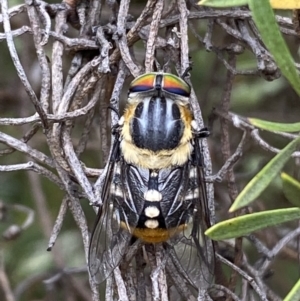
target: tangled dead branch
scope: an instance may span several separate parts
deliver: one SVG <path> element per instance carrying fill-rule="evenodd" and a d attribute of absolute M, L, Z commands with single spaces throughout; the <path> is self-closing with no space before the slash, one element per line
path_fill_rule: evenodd
<path fill-rule="evenodd" d="M 5 31 L 0 34 L 0 41 L 5 41 L 18 76 L 32 106 L 10 118 L 1 116 L 0 121 L 1 128 L 20 127 L 24 137 L 18 138 L 0 131 L 0 144 L 6 147 L 0 150 L 2 158 L 14 152 L 20 152 L 27 158 L 25 163 L 0 165 L 0 172 L 30 171 L 47 178 L 65 193 L 60 209 L 50 236 L 48 250 L 52 249 L 61 229 L 67 211 L 70 210 L 80 230 L 87 261 L 90 235 L 85 214 L 80 203 L 80 199 L 85 199 L 92 205 L 98 206 L 102 204 L 100 193 L 106 173 L 105 165 L 88 167 L 81 158 L 89 148 L 89 138 L 93 129 L 98 128 L 98 140 L 94 145 L 105 161 L 110 152 L 109 141 L 113 140 L 110 129 L 118 123 L 118 114 L 123 88 L 128 77 L 152 71 L 159 60 L 170 69 L 174 67 L 179 76 L 190 66 L 189 47 L 189 31 L 206 50 L 214 53 L 227 70 L 226 84 L 221 102 L 221 109 L 216 109 L 213 114 L 222 120 L 222 138 L 221 143 L 224 165 L 213 177 L 208 145 L 204 143 L 208 198 L 211 220 L 215 220 L 213 183 L 227 177 L 230 198 L 234 199 L 238 192 L 232 167 L 242 155 L 246 144 L 252 139 L 263 149 L 275 153 L 280 151 L 262 139 L 258 130 L 243 118 L 229 111 L 230 95 L 236 76 L 260 76 L 269 81 L 277 79 L 280 73 L 271 55 L 264 45 L 247 8 L 216 10 L 197 6 L 193 1 L 180 0 L 176 1 L 149 0 L 143 5 L 138 5 L 138 11 L 130 16 L 131 1 L 67 1 L 57 4 L 51 4 L 38 0 L 26 0 L 24 4 L 9 8 L 6 0 L 1 0 L 1 11 L 0 20 Z M 198 300 L 214 300 L 225 297 L 229 300 L 253 300 L 248 297 L 254 295 L 262 300 L 280 300 L 265 282 L 264 278 L 273 259 L 288 242 L 300 234 L 298 229 L 283 237 L 272 249 L 268 249 L 258 238 L 249 236 L 249 241 L 265 256 L 259 268 L 249 264 L 242 248 L 242 239 L 237 239 L 234 245 L 226 246 L 235 250 L 232 262 L 217 254 L 217 259 L 235 272 L 229 284 L 216 275 L 216 282 L 208 292 L 199 289 Z M 159 268 L 163 260 L 161 250 L 156 250 L 149 259 L 152 266 L 151 285 L 147 283 L 144 274 L 144 263 L 140 245 L 134 244 L 128 252 L 126 262 L 136 255 L 137 267 L 133 268 L 125 265 L 115 269 L 113 277 L 107 281 L 106 300 L 116 300 L 116 295 L 122 300 L 173 300 L 169 282 L 174 283 L 183 300 L 194 300 L 190 288 L 182 282 L 176 266 L 167 266 L 166 271 Z M 16 39 L 23 36 L 31 40 L 40 70 L 38 94 L 31 81 L 16 46 Z M 246 50 L 251 52 L 256 62 L 256 69 L 240 69 L 236 61 Z M 289 17 L 276 16 L 283 35 L 298 36 Z M 241 142 L 233 154 L 230 150 L 230 124 L 244 133 Z M 204 126 L 202 114 L 196 94 L 192 92 L 191 102 L 198 124 Z M 7 278 L 0 276 L 0 284 L 6 292 L 6 300 L 13 300 Z M 98 286 L 90 279 L 92 300 L 99 300 Z M 47 285 L 75 272 L 65 270 L 49 280 Z M 215 35 L 216 30 L 231 42 L 221 44 L 216 42 Z M 37 136 L 48 146 L 47 152 L 37 143 L 29 143 Z M 239 297 L 235 290 L 237 279 L 242 279 L 242 290 Z M 13 21 L 18 18 L 25 24 L 12 30 Z M 25 99 L 24 95 L 16 91 L 15 98 Z M 66 54 L 72 60 L 66 68 Z M 295 152 L 293 157 L 299 157 L 299 152 Z M 65 265 L 60 262 L 57 266 L 61 268 Z M 26 25 L 25 14 L 30 21 Z M 113 108 L 108 115 L 107 107 Z M 295 136 L 284 134 L 288 139 Z M 47 209 L 43 214 L 47 219 Z M 1 267 L 1 276 L 5 274 Z M 57 250 L 55 257 L 60 257 Z M 136 278 L 142 279 L 137 284 Z M 90 298 L 83 294 L 85 300 Z"/>

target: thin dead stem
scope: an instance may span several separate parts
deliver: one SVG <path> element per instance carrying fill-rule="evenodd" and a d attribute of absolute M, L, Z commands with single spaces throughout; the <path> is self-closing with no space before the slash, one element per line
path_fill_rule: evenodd
<path fill-rule="evenodd" d="M 25 0 L 24 4 L 8 8 L 8 0 L 1 0 L 0 22 L 3 26 L 0 41 L 5 42 L 15 69 L 30 102 L 29 108 L 11 117 L 1 112 L 0 157 L 5 159 L 21 153 L 22 161 L 16 155 L 16 161 L 6 161 L 0 165 L 0 173 L 29 172 L 29 181 L 43 233 L 49 240 L 48 251 L 52 250 L 69 211 L 72 215 L 81 234 L 85 257 L 87 263 L 90 236 L 88 221 L 80 200 L 84 199 L 94 206 L 95 211 L 102 205 L 101 192 L 109 165 L 101 166 L 100 155 L 102 151 L 102 163 L 106 163 L 115 137 L 111 133 L 111 128 L 118 124 L 123 95 L 124 87 L 129 76 L 136 77 L 144 72 L 152 72 L 163 54 L 162 62 L 167 71 L 176 70 L 181 77 L 191 66 L 190 50 L 191 40 L 196 39 L 198 44 L 214 54 L 218 63 L 228 72 L 221 104 L 212 114 L 221 119 L 221 152 L 223 156 L 223 166 L 212 177 L 212 164 L 207 139 L 202 142 L 208 205 L 211 223 L 215 222 L 215 201 L 214 184 L 227 178 L 229 199 L 234 200 L 238 193 L 237 177 L 233 166 L 242 156 L 251 139 L 262 149 L 276 154 L 281 150 L 265 141 L 259 129 L 253 126 L 248 119 L 230 112 L 231 93 L 237 76 L 260 76 L 270 81 L 278 78 L 281 74 L 271 55 L 265 46 L 247 8 L 223 9 L 209 9 L 197 6 L 193 1 L 148 0 L 144 5 L 139 3 L 137 15 L 131 16 L 134 6 L 129 0 L 90 1 L 88 6 L 85 2 L 68 0 L 53 5 L 39 0 Z M 218 260 L 233 270 L 229 285 L 212 284 L 208 290 L 191 287 L 176 263 L 168 259 L 161 244 L 152 248 L 138 241 L 129 248 L 124 260 L 107 281 L 105 301 L 126 300 L 164 301 L 182 298 L 189 301 L 223 299 L 236 301 L 247 300 L 249 294 L 254 292 L 262 300 L 278 300 L 276 293 L 268 287 L 263 277 L 280 253 L 297 254 L 293 241 L 299 235 L 300 229 L 276 235 L 276 244 L 271 248 L 256 235 L 247 237 L 262 257 L 259 267 L 249 263 L 243 251 L 241 238 L 236 240 L 231 262 L 217 254 Z M 91 292 L 93 301 L 99 301 L 99 287 L 89 275 L 89 288 L 65 267 L 66 262 L 59 249 L 55 249 L 54 260 L 60 271 L 50 277 L 45 286 L 52 287 L 57 282 L 66 289 L 71 287 L 73 292 L 68 300 L 77 300 L 76 296 L 89 301 Z M 16 41 L 24 37 L 30 39 L 40 73 L 37 84 L 31 80 L 33 65 L 25 66 L 17 50 Z M 43 177 L 64 192 L 56 218 L 53 222 L 50 209 L 52 199 L 43 190 Z M 8 208 L 26 213 L 27 219 L 21 226 L 11 225 L 5 235 L 14 239 L 33 222 L 34 211 L 16 205 Z M 192 91 L 190 100 L 196 122 L 201 129 L 205 126 L 200 105 L 187 72 L 186 81 L 191 85 Z M 16 300 L 9 283 L 9 279 L 1 260 L 0 275 L 0 285 L 6 301 Z M 22 294 L 50 275 L 42 273 L 33 279 L 31 275 L 20 284 L 15 295 Z M 290 18 L 275 16 L 283 34 L 293 37 L 298 35 Z M 251 53 L 256 64 L 252 68 L 240 67 L 237 59 L 246 49 Z M 231 128 L 240 131 L 243 135 L 235 151 L 231 153 L 232 141 Z M 287 133 L 276 132 L 272 133 L 290 140 L 300 135 Z M 98 158 L 99 166 L 88 167 L 90 156 Z M 13 95 L 23 107 L 27 105 L 20 94 Z M 216 37 L 224 35 L 230 43 L 218 43 Z M 23 137 L 15 137 L 14 127 L 18 128 Z M 15 26 L 12 21 L 18 18 L 22 20 Z M 296 151 L 291 157 L 300 157 L 300 152 Z M 241 279 L 241 290 L 236 289 L 239 281 Z M 26 13 L 29 23 L 23 20 Z M 91 150 L 97 150 L 91 156 Z M 22 53 L 25 57 L 30 53 Z"/>

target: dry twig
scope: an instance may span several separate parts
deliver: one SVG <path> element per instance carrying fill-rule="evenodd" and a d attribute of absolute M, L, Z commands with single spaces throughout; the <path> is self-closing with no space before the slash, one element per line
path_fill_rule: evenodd
<path fill-rule="evenodd" d="M 228 73 L 227 83 L 221 109 L 214 112 L 222 119 L 222 150 L 225 163 L 215 176 L 211 176 L 212 166 L 207 141 L 202 144 L 207 182 L 208 204 L 211 222 L 215 221 L 213 182 L 220 181 L 227 175 L 230 196 L 233 200 L 237 194 L 233 166 L 242 155 L 249 136 L 263 149 L 276 153 L 280 151 L 262 139 L 258 130 L 243 118 L 229 111 L 230 95 L 236 75 L 260 75 L 269 80 L 278 78 L 280 73 L 271 55 L 265 47 L 247 9 L 229 9 L 219 10 L 199 8 L 191 1 L 180 0 L 176 1 L 148 0 L 135 19 L 129 16 L 130 0 L 117 1 L 107 0 L 107 8 L 101 1 L 95 0 L 86 5 L 77 1 L 66 1 L 61 4 L 51 4 L 38 0 L 27 0 L 22 4 L 8 9 L 7 0 L 1 0 L 0 22 L 5 30 L 0 35 L 0 41 L 5 41 L 19 78 L 33 106 L 24 117 L 14 116 L 9 118 L 0 116 L 0 125 L 6 128 L 16 126 L 22 128 L 24 135 L 21 139 L 0 131 L 0 144 L 9 147 L 0 151 L 2 157 L 17 151 L 25 155 L 28 161 L 0 166 L 0 172 L 30 171 L 43 176 L 52 182 L 65 193 L 51 235 L 49 229 L 50 218 L 48 212 L 41 214 L 47 217 L 43 229 L 50 237 L 48 250 L 52 250 L 69 208 L 81 233 L 86 261 L 88 257 L 89 233 L 86 216 L 78 199 L 85 198 L 93 205 L 101 206 L 101 191 L 107 171 L 107 166 L 88 167 L 81 161 L 89 147 L 89 141 L 95 127 L 100 127 L 97 144 L 98 154 L 102 149 L 104 163 L 109 154 L 109 142 L 115 138 L 107 136 L 111 126 L 117 125 L 122 89 L 129 74 L 135 77 L 144 71 L 153 71 L 154 62 L 162 52 L 170 70 L 173 65 L 180 76 L 190 67 L 189 46 L 189 29 L 205 49 L 215 54 Z M 143 245 L 139 242 L 132 246 L 125 259 L 125 264 L 114 270 L 114 274 L 107 281 L 106 301 L 115 300 L 117 295 L 121 300 L 171 300 L 169 293 L 176 287 L 176 294 L 187 300 L 195 300 L 194 292 L 186 282 L 181 279 L 175 262 L 165 262 L 164 249 L 157 246 L 156 252 L 148 254 L 152 269 L 150 278 L 145 275 Z M 235 293 L 236 282 L 234 278 L 228 288 L 215 283 L 210 290 L 210 298 L 205 290 L 199 290 L 198 300 L 210 300 L 215 297 L 226 297 L 233 300 L 242 300 L 249 293 L 249 284 L 261 300 L 267 300 L 267 296 L 276 296 L 265 284 L 262 276 L 284 245 L 299 234 L 298 229 L 283 237 L 270 251 L 257 237 L 249 237 L 257 249 L 266 256 L 260 268 L 254 274 L 254 268 L 247 261 L 242 253 L 241 241 L 237 241 L 238 256 L 234 257 L 234 264 L 218 255 L 219 260 L 234 270 L 237 276 L 243 278 L 242 297 Z M 41 71 L 38 95 L 34 89 L 15 48 L 15 40 L 21 36 L 32 36 L 37 61 Z M 246 49 L 250 50 L 256 62 L 257 68 L 240 70 L 235 61 Z M 230 152 L 229 124 L 245 133 L 234 154 Z M 276 16 L 281 30 L 285 35 L 298 36 L 289 18 Z M 196 94 L 192 88 L 191 105 L 198 125 L 204 126 L 202 114 Z M 2 267 L 0 273 L 0 283 L 8 301 L 15 300 Z M 26 12 L 30 23 L 12 30 L 12 18 L 20 17 Z M 214 38 L 216 29 L 232 39 L 230 44 L 220 45 L 215 43 Z M 99 300 L 98 286 L 89 278 L 93 301 Z M 38 143 L 27 144 L 38 136 L 50 150 L 50 155 Z M 68 274 L 64 270 L 48 281 L 51 285 Z M 201 38 L 200 27 L 202 20 L 208 20 L 205 35 Z M 143 41 L 145 60 L 139 57 L 140 48 L 135 45 L 139 41 Z M 71 55 L 71 62 L 65 78 L 65 54 Z M 78 294 L 86 299 L 90 298 L 78 283 Z M 69 36 L 69 26 L 79 29 L 75 35 Z M 298 135 L 275 133 L 291 139 Z M 79 132 L 78 144 L 74 146 L 77 133 L 74 128 Z M 107 106 L 113 107 L 109 119 Z M 130 262 L 135 257 L 135 271 Z M 43 203 L 37 202 L 40 213 Z M 32 285 L 27 283 L 22 289 L 27 289 Z M 300 157 L 298 150 L 292 157 Z M 36 193 L 43 188 L 38 184 Z M 51 59 L 46 55 L 51 50 Z M 100 115 L 97 110 L 100 101 Z M 97 177 L 94 183 L 90 177 Z M 28 125 L 33 126 L 28 132 Z"/>

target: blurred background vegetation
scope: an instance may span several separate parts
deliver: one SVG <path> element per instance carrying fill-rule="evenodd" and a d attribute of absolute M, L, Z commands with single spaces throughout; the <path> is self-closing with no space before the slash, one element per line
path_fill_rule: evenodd
<path fill-rule="evenodd" d="M 0 202 L 7 209 L 2 211 L 2 218 L 0 222 L 0 234 L 12 224 L 23 224 L 26 215 L 13 209 L 13 204 L 21 204 L 35 211 L 35 217 L 32 225 L 22 232 L 20 236 L 10 241 L 1 238 L 1 263 L 4 267 L 17 300 L 23 301 L 32 300 L 87 300 L 89 295 L 84 288 L 88 288 L 88 281 L 85 266 L 85 259 L 81 236 L 71 214 L 67 213 L 62 230 L 52 252 L 46 252 L 52 225 L 58 213 L 64 193 L 56 185 L 32 172 L 0 172 Z M 246 117 L 254 117 L 272 121 L 285 122 L 299 122 L 300 111 L 299 98 L 283 77 L 269 82 L 258 76 L 236 76 L 232 93 L 230 111 Z M 198 96 L 206 125 L 214 107 L 219 107 L 226 79 L 226 69 L 214 52 L 209 52 L 190 34 L 190 54 L 193 64 L 191 80 Z M 35 111 L 17 75 L 5 42 L 0 43 L 0 117 L 23 117 L 32 115 Z M 284 297 L 291 288 L 299 276 L 299 267 L 296 253 L 284 252 L 283 256 L 276 260 L 269 275 L 268 283 L 280 297 Z M 234 167 L 239 191 L 274 155 L 263 150 L 252 142 L 249 142 L 243 156 Z M 40 87 L 40 72 L 31 35 L 26 34 L 14 39 L 22 63 L 30 81 L 38 96 Z M 283 196 L 280 178 L 278 176 L 252 207 L 254 211 L 291 206 Z M 103 168 L 102 154 L 99 143 L 99 132 L 96 121 L 91 131 L 87 149 L 81 159 L 88 167 Z M 72 299 L 72 293 L 67 298 L 63 291 L 59 293 L 60 281 L 49 283 L 43 281 L 59 274 L 62 268 L 82 268 L 68 284 L 78 299 Z M 215 183 L 215 199 L 218 221 L 229 217 L 227 211 L 230 205 L 226 183 Z M 220 154 L 220 125 L 216 121 L 211 129 L 209 141 L 214 173 L 218 171 L 223 163 Z M 261 231 L 260 235 L 267 245 L 273 246 L 280 233 L 284 233 L 296 224 L 285 224 L 275 231 L 274 228 Z M 237 69 L 256 69 L 256 60 L 252 53 L 246 50 L 242 55 L 238 56 Z M 28 162 L 28 158 L 19 152 L 14 152 L 7 156 L 0 156 L 0 165 Z M 30 126 L 0 126 L 0 131 L 20 139 Z M 41 130 L 28 144 L 50 154 Z M 91 230 L 96 216 L 87 200 L 80 200 Z M 269 133 L 262 134 L 263 138 L 275 147 L 281 148 L 287 143 L 284 139 Z M 285 38 L 293 55 L 298 61 L 299 40 L 297 36 L 290 36 Z M 13 29 L 29 23 L 25 13 L 12 17 L 11 22 Z M 144 6 L 145 1 L 132 1 L 130 12 L 136 19 Z M 230 137 L 233 151 L 241 139 L 242 133 L 232 127 Z M 292 161 L 286 166 L 285 171 L 299 179 L 299 166 Z M 216 29 L 214 33 L 214 43 L 221 45 L 226 42 L 226 36 L 223 31 Z M 254 261 L 258 256 L 249 243 L 243 241 L 250 259 Z M 204 20 L 197 24 L 200 35 L 204 36 L 207 21 Z M 65 52 L 64 65 L 67 71 L 73 54 Z M 140 54 L 141 62 L 143 58 L 143 48 L 136 46 L 135 51 Z M 76 36 L 77 31 L 70 27 L 67 36 Z M 22 3 L 22 1 L 9 1 L 9 7 Z M 74 144 L 78 139 L 75 128 Z M 7 149 L 5 145 L 0 145 L 0 150 Z M 0 288 L 0 300 L 2 300 L 3 293 Z M 290 16 L 290 12 L 284 12 L 285 16 Z M 126 100 L 126 89 L 124 89 L 124 100 Z M 0 23 L 1 33 L 3 28 Z"/>

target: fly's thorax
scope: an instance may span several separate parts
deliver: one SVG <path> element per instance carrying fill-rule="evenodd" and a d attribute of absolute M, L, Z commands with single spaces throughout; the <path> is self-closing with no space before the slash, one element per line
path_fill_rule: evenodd
<path fill-rule="evenodd" d="M 130 133 L 132 138 L 133 144 L 142 149 L 148 149 L 157 152 L 164 150 L 170 150 L 176 148 L 179 144 L 182 137 L 185 125 L 181 118 L 180 110 L 176 103 L 171 99 L 167 98 L 163 96 L 154 96 L 150 98 L 149 97 L 145 99 L 137 105 L 132 119 L 130 123 Z"/>
<path fill-rule="evenodd" d="M 166 150 L 158 152 L 154 152 L 146 149 L 141 149 L 137 147 L 132 143 L 127 141 L 123 139 L 120 146 L 123 155 L 126 162 L 136 165 L 143 168 L 152 169 L 160 169 L 167 168 L 171 166 L 180 166 L 184 164 L 188 160 L 193 149 L 192 143 L 187 143 L 183 144 L 172 150 Z"/>
<path fill-rule="evenodd" d="M 128 105 L 122 118 L 121 141 L 121 150 L 126 162 L 140 166 L 144 168 L 155 169 L 167 168 L 171 166 L 182 165 L 188 160 L 192 151 L 191 139 L 193 138 L 192 127 L 193 116 L 187 103 L 179 102 L 170 98 L 154 97 L 146 97 L 137 102 L 133 102 Z"/>

